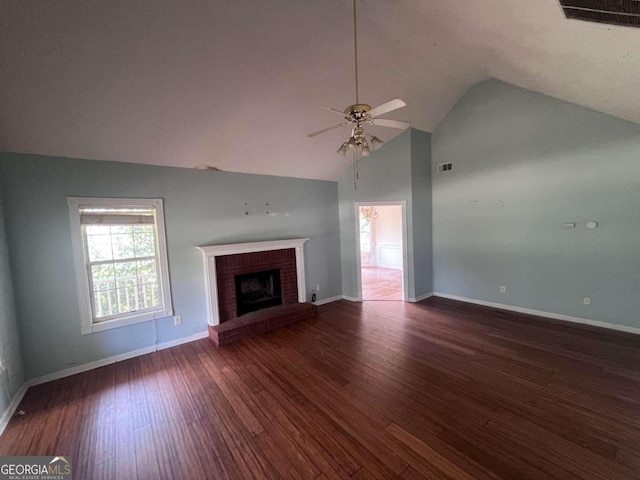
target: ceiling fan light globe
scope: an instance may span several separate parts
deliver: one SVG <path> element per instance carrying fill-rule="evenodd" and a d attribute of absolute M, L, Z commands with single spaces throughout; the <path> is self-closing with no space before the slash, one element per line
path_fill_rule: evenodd
<path fill-rule="evenodd" d="M 347 142 L 344 142 L 337 151 L 337 153 L 345 157 L 348 150 L 348 146 Z"/>
<path fill-rule="evenodd" d="M 369 135 L 369 141 L 373 150 L 376 150 L 380 148 L 380 147 L 385 143 L 377 137 L 372 135 Z"/>
<path fill-rule="evenodd" d="M 369 156 L 371 152 L 371 151 L 367 143 L 364 143 L 362 146 L 362 156 Z"/>

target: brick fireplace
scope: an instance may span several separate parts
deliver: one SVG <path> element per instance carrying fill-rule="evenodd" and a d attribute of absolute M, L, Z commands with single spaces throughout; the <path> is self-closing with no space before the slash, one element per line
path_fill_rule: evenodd
<path fill-rule="evenodd" d="M 238 318 L 238 305 L 237 284 L 240 279 L 257 274 L 276 271 L 280 281 L 280 289 L 281 305 L 289 305 L 306 302 L 303 246 L 307 239 L 291 239 L 285 240 L 206 246 L 197 247 L 203 252 L 207 296 L 208 324 L 214 326 Z M 249 280 L 254 283 L 246 288 L 259 290 L 260 280 Z M 276 296 L 273 292 L 267 295 Z"/>
<path fill-rule="evenodd" d="M 216 257 L 216 277 L 218 289 L 218 307 L 219 323 L 231 320 L 248 312 L 249 308 L 238 308 L 239 299 L 237 285 L 243 279 L 260 278 L 270 272 L 274 283 L 276 277 L 280 284 L 273 287 L 275 291 L 279 290 L 281 303 L 265 301 L 267 307 L 280 304 L 286 305 L 298 302 L 298 293 L 295 248 L 228 255 Z M 271 292 L 270 298 L 276 299 L 275 292 Z"/>

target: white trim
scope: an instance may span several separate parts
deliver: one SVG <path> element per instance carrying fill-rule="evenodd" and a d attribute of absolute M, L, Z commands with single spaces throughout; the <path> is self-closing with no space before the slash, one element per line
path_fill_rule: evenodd
<path fill-rule="evenodd" d="M 123 198 L 67 197 L 75 271 L 78 300 L 81 323 L 81 331 L 83 335 L 171 316 L 173 312 L 169 277 L 163 202 L 161 198 Z M 83 236 L 80 221 L 79 209 L 84 206 L 127 207 L 152 207 L 155 211 L 155 225 L 158 256 L 159 291 L 162 304 L 159 308 L 152 311 L 129 315 L 123 314 L 114 319 L 95 322 L 93 316 L 91 294 Z"/>
<path fill-rule="evenodd" d="M 302 303 L 306 302 L 306 283 L 304 253 L 304 244 L 309 238 L 297 238 L 281 240 L 217 245 L 200 246 L 196 247 L 203 253 L 205 283 L 207 292 L 206 301 L 208 316 L 208 324 L 214 326 L 219 324 L 219 310 L 216 265 L 215 258 L 219 256 L 295 248 L 298 300 Z"/>
<path fill-rule="evenodd" d="M 194 341 L 209 337 L 209 332 L 210 331 L 206 330 L 200 333 L 191 335 L 192 336 L 183 337 L 170 341 L 161 343 L 157 345 L 157 350 L 162 350 Z"/>
<path fill-rule="evenodd" d="M 107 330 L 120 327 L 149 321 L 167 317 L 171 315 L 172 311 L 168 316 L 166 311 L 161 308 L 161 309 L 130 316 L 97 322 L 86 328 L 83 326 L 82 334 L 88 334 Z"/>
<path fill-rule="evenodd" d="M 330 297 L 315 301 L 313 304 L 318 306 L 330 303 L 341 300 L 344 298 L 342 295 L 337 295 L 339 296 Z"/>
<path fill-rule="evenodd" d="M 415 297 L 411 297 L 409 300 L 409 302 L 413 302 L 413 303 L 421 301 L 434 296 L 434 294 L 433 292 L 429 292 L 422 295 Z"/>
<path fill-rule="evenodd" d="M 56 380 L 104 366 L 172 347 L 205 338 L 209 336 L 208 330 L 196 334 L 136 350 L 109 357 L 49 374 L 26 381 L 15 396 L 0 420 L 0 434 L 1 436 L 10 420 L 13 416 L 28 388 L 34 386 Z"/>
<path fill-rule="evenodd" d="M 362 301 L 361 299 L 348 296 L 344 295 L 343 294 L 342 299 L 343 299 L 347 301 L 352 302 L 361 303 Z"/>
<path fill-rule="evenodd" d="M 385 251 L 390 252 L 395 252 L 400 251 L 402 257 L 402 244 L 375 244 L 375 266 L 381 268 L 393 269 L 398 270 L 398 269 L 402 270 L 402 264 L 390 263 L 385 263 L 382 259 L 383 253 L 381 253 Z"/>
<path fill-rule="evenodd" d="M 360 239 L 360 219 L 359 206 L 401 206 L 402 224 L 402 254 L 403 262 L 402 266 L 403 274 L 403 283 L 402 287 L 403 293 L 403 301 L 410 301 L 409 296 L 408 259 L 408 240 L 407 203 L 405 199 L 400 201 L 370 201 L 354 202 L 355 231 L 356 267 L 357 275 L 356 280 L 357 294 L 357 298 L 352 301 L 362 302 L 362 281 Z"/>
<path fill-rule="evenodd" d="M 26 392 L 28 387 L 27 383 L 24 383 L 20 388 L 9 405 L 0 419 L 0 436 L 3 433 L 23 398 Z"/>
<path fill-rule="evenodd" d="M 634 334 L 640 334 L 640 328 L 614 324 L 606 322 L 561 314 L 520 307 L 504 304 L 480 300 L 437 292 L 434 292 L 434 296 L 485 306 L 495 308 L 552 319 L 587 325 Z"/>
<path fill-rule="evenodd" d="M 209 335 L 208 330 L 203 332 L 174 340 L 143 348 L 131 351 L 73 367 L 32 379 L 26 382 L 27 387 L 33 386 L 70 376 L 104 366 L 123 361 L 136 357 L 182 344 L 205 338 Z"/>
<path fill-rule="evenodd" d="M 295 239 L 290 239 L 271 241 L 250 242 L 244 243 L 201 246 L 196 247 L 201 250 L 205 255 L 210 256 L 212 255 L 219 256 L 244 253 L 249 253 L 292 248 L 301 248 L 309 238 L 297 238 Z"/>

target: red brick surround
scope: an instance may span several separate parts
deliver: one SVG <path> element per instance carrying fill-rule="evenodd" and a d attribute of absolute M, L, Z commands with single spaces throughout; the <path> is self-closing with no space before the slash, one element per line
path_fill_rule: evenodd
<path fill-rule="evenodd" d="M 219 305 L 219 321 L 222 323 L 236 318 L 235 275 L 274 269 L 280 269 L 282 288 L 282 295 L 283 305 L 296 304 L 298 300 L 295 248 L 219 256 L 215 258 Z"/>

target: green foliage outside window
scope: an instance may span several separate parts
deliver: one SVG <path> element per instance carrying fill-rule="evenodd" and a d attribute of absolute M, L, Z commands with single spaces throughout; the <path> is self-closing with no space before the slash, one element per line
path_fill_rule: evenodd
<path fill-rule="evenodd" d="M 94 301 L 94 308 L 96 318 L 149 309 L 160 305 L 158 272 L 157 263 L 155 231 L 154 225 L 146 224 L 134 225 L 84 225 Z"/>

